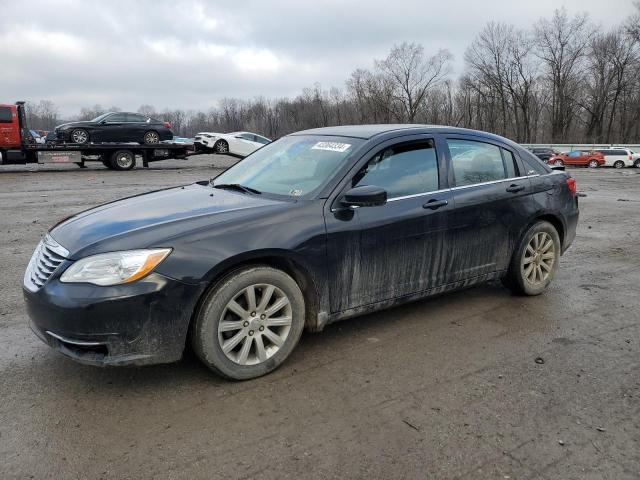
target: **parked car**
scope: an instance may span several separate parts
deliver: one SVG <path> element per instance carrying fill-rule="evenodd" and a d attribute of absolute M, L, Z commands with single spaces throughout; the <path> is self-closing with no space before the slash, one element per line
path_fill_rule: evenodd
<path fill-rule="evenodd" d="M 72 122 L 61 125 L 55 128 L 57 140 L 67 143 L 81 144 L 107 142 L 133 142 L 143 144 L 153 144 L 173 139 L 173 134 L 170 123 L 157 120 L 141 114 L 126 112 L 110 112 L 99 116 L 89 121 Z"/>
<path fill-rule="evenodd" d="M 596 150 L 603 155 L 605 160 L 605 166 L 611 166 L 617 168 L 631 167 L 636 165 L 636 164 L 640 159 L 640 154 L 636 154 L 628 148 L 622 147 L 613 147 L 606 149 Z"/>
<path fill-rule="evenodd" d="M 540 159 L 547 163 L 548 163 L 549 159 L 559 153 L 549 147 L 530 147 L 529 150 Z"/>
<path fill-rule="evenodd" d="M 271 143 L 271 139 L 249 132 L 234 132 L 226 134 L 218 133 L 202 132 L 196 134 L 194 141 L 196 150 L 206 151 L 210 151 L 221 154 L 228 154 L 243 157 L 247 156 L 267 144 Z"/>
<path fill-rule="evenodd" d="M 579 151 L 571 151 L 567 153 L 562 153 L 555 155 L 550 158 L 548 163 L 559 166 L 567 165 L 576 166 L 587 166 L 590 168 L 596 168 L 604 165 L 605 163 L 604 156 L 600 153 L 596 151 L 587 151 L 581 150 Z"/>
<path fill-rule="evenodd" d="M 620 147 L 611 147 L 606 149 L 601 149 L 595 150 L 604 155 L 605 162 L 604 166 L 618 168 L 623 168 L 627 166 L 633 166 L 634 162 L 634 158 L 630 150 L 626 148 Z"/>
<path fill-rule="evenodd" d="M 274 370 L 292 353 L 304 328 L 317 332 L 331 322 L 499 278 L 513 291 L 525 295 L 540 295 L 554 279 L 560 259 L 575 237 L 579 209 L 575 180 L 566 172 L 552 169 L 519 145 L 497 135 L 457 128 L 396 125 L 362 125 L 307 130 L 281 138 L 242 160 L 213 180 L 139 195 L 86 210 L 55 225 L 39 243 L 24 274 L 24 295 L 33 330 L 44 342 L 74 360 L 95 365 L 149 364 L 179 360 L 188 340 L 201 360 L 214 371 L 233 379 L 251 379 Z"/>

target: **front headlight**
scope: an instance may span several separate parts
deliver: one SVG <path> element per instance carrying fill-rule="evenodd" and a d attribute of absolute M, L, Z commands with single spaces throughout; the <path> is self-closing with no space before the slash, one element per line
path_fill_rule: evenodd
<path fill-rule="evenodd" d="M 141 278 L 149 273 L 169 255 L 172 249 L 151 249 L 149 250 L 135 250 L 105 253 L 84 258 L 73 263 L 60 277 L 60 281 L 68 283 L 74 282 L 95 284 L 101 286 L 108 286 L 132 282 Z"/>

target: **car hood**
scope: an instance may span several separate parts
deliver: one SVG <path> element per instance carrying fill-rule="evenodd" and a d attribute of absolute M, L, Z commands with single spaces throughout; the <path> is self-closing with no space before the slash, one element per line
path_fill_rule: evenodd
<path fill-rule="evenodd" d="M 56 225 L 50 233 L 53 238 L 70 252 L 69 258 L 74 259 L 102 252 L 154 247 L 171 247 L 171 239 L 182 236 L 190 232 L 230 222 L 237 222 L 251 215 L 264 215 L 264 211 L 286 207 L 292 202 L 269 199 L 263 196 L 212 188 L 208 185 L 195 184 L 187 186 L 166 189 L 123 199 L 87 210 L 69 218 Z"/>

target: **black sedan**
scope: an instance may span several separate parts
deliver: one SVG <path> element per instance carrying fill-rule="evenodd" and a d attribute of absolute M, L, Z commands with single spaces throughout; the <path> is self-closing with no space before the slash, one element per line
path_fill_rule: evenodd
<path fill-rule="evenodd" d="M 549 159 L 553 156 L 557 155 L 557 152 L 553 149 L 549 147 L 532 147 L 528 149 L 533 153 L 533 154 L 546 163 L 548 163 Z"/>
<path fill-rule="evenodd" d="M 304 328 L 317 332 L 330 322 L 496 279 L 518 294 L 539 295 L 555 277 L 561 255 L 574 240 L 579 211 L 575 182 L 565 171 L 553 170 L 526 150 L 505 138 L 472 130 L 410 125 L 376 125 L 315 129 L 292 134 L 267 145 L 212 180 L 154 192 L 106 204 L 71 217 L 52 228 L 37 247 L 24 275 L 24 294 L 33 331 L 49 345 L 75 360 L 96 365 L 147 364 L 179 360 L 188 340 L 201 360 L 214 371 L 232 379 L 246 379 L 266 374 L 282 363 L 294 349 Z"/>
<path fill-rule="evenodd" d="M 56 139 L 61 142 L 79 144 L 110 142 L 116 142 L 121 143 L 134 142 L 142 144 L 154 144 L 164 141 L 173 139 L 173 134 L 170 123 L 157 120 L 141 114 L 125 112 L 110 112 L 99 116 L 89 121 L 72 122 L 61 125 L 55 128 Z"/>

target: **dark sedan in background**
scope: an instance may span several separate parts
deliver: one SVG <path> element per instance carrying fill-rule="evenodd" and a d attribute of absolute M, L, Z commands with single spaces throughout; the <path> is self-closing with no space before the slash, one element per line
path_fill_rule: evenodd
<path fill-rule="evenodd" d="M 54 226 L 40 242 L 24 274 L 24 294 L 33 330 L 43 341 L 75 360 L 96 365 L 147 364 L 179 360 L 188 340 L 201 360 L 214 371 L 232 379 L 248 379 L 273 371 L 294 349 L 304 328 L 317 332 L 331 322 L 497 278 L 518 294 L 537 295 L 544 291 L 556 275 L 561 255 L 574 240 L 579 209 L 575 182 L 566 172 L 553 170 L 519 145 L 496 135 L 456 128 L 409 125 L 367 125 L 314 129 L 286 136 L 260 149 L 212 180 L 140 195 L 87 210 Z"/>
<path fill-rule="evenodd" d="M 97 117 L 92 120 L 67 123 L 54 128 L 57 141 L 68 143 L 81 144 L 107 142 L 133 142 L 143 144 L 153 144 L 173 139 L 173 134 L 170 123 L 157 120 L 141 114 L 126 112 L 109 112 Z"/>
<path fill-rule="evenodd" d="M 548 163 L 551 157 L 558 154 L 555 150 L 549 147 L 531 147 L 527 149 L 533 153 L 533 154 L 546 163 Z"/>

